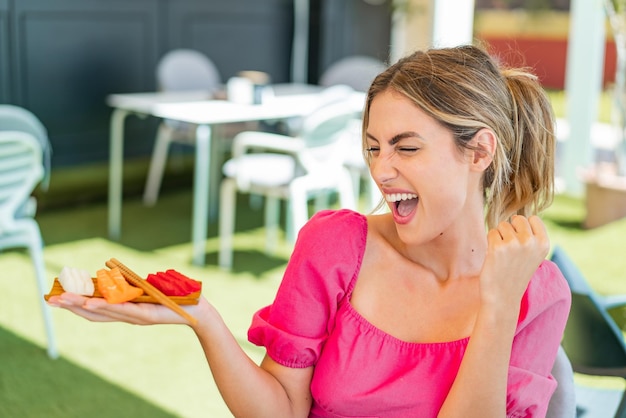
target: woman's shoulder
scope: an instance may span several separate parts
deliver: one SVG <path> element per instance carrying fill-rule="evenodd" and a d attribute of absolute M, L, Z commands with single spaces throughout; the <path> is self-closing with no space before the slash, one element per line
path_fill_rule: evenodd
<path fill-rule="evenodd" d="M 365 239 L 367 232 L 367 219 L 365 215 L 349 209 L 330 210 L 326 209 L 318 212 L 312 216 L 299 233 L 298 237 L 298 241 L 304 240 L 318 242 L 325 242 L 329 240 L 344 241 L 352 237 L 360 241 Z"/>
<path fill-rule="evenodd" d="M 349 209 L 340 209 L 336 210 L 328 209 L 324 209 L 314 214 L 306 225 L 305 227 L 310 227 L 311 225 L 318 226 L 323 225 L 327 226 L 342 227 L 340 226 L 348 227 L 361 226 L 367 222 L 367 217 L 359 212 Z"/>
<path fill-rule="evenodd" d="M 521 309 L 520 321 L 527 322 L 549 310 L 557 312 L 566 319 L 569 313 L 569 309 L 571 304 L 571 292 L 568 284 L 558 267 L 551 260 L 544 260 L 539 266 L 530 282 L 527 290 L 522 300 Z"/>
<path fill-rule="evenodd" d="M 361 267 L 367 236 L 367 220 L 365 216 L 351 210 L 342 209 L 340 210 L 324 210 L 317 213 L 310 219 L 300 231 L 293 251 L 284 274 L 281 288 L 308 288 L 303 293 L 310 294 L 314 292 L 318 294 L 333 295 L 328 300 L 331 305 L 348 293 L 352 287 Z M 325 297 L 318 296 L 315 300 L 318 302 Z"/>
<path fill-rule="evenodd" d="M 531 288 L 537 293 L 548 296 L 551 295 L 550 299 L 564 299 L 568 301 L 571 299 L 571 294 L 569 286 L 565 278 L 556 264 L 551 261 L 546 259 L 539 266 L 531 282 Z"/>

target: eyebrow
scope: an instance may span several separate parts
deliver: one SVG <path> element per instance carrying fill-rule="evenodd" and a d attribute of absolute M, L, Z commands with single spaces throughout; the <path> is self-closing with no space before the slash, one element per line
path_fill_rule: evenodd
<path fill-rule="evenodd" d="M 394 145 L 404 138 L 415 137 L 422 139 L 425 139 L 416 132 L 412 131 L 407 131 L 395 135 L 388 141 L 389 145 Z M 378 139 L 369 133 L 366 133 L 366 136 L 371 139 L 376 140 L 374 141 L 380 142 Z"/>

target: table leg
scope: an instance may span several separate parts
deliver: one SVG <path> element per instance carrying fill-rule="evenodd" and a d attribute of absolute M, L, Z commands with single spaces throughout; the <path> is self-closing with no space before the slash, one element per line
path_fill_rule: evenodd
<path fill-rule="evenodd" d="M 112 114 L 110 124 L 110 140 L 109 173 L 108 208 L 108 230 L 109 238 L 115 240 L 119 240 L 121 233 L 121 215 L 122 193 L 123 157 L 123 145 L 124 123 L 126 116 L 131 112 L 121 109 L 115 109 Z"/>
<path fill-rule="evenodd" d="M 210 163 L 211 141 L 211 127 L 207 125 L 199 125 L 196 131 L 196 152 L 194 178 L 193 205 L 192 224 L 192 243 L 193 249 L 192 260 L 193 264 L 201 266 L 205 264 L 205 244 L 207 236 L 209 200 L 209 183 Z"/>

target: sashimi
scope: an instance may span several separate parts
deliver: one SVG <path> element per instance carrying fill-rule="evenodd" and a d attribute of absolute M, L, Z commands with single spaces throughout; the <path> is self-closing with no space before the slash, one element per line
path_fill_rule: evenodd
<path fill-rule="evenodd" d="M 186 276 L 172 269 L 170 269 L 163 272 L 158 272 L 154 274 L 149 274 L 146 280 L 155 287 L 168 296 L 186 296 L 190 294 L 201 290 L 201 283 Z"/>
<path fill-rule="evenodd" d="M 144 293 L 142 289 L 131 285 L 125 280 L 119 268 L 115 267 L 110 270 L 104 269 L 97 270 L 97 288 L 102 295 L 108 302 L 113 304 L 126 302 L 136 298 Z"/>
<path fill-rule="evenodd" d="M 94 284 L 90 273 L 86 270 L 64 266 L 58 276 L 58 279 L 64 291 L 88 296 L 92 296 L 94 293 Z"/>

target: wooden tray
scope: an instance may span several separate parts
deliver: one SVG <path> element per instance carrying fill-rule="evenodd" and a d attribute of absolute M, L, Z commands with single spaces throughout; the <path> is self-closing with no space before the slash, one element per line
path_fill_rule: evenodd
<path fill-rule="evenodd" d="M 168 296 L 172 301 L 179 305 L 194 305 L 198 304 L 201 291 L 197 291 L 186 296 Z M 47 295 L 43 295 L 46 301 L 52 296 L 60 295 L 65 291 L 56 277 L 50 291 Z M 146 294 L 144 294 L 130 301 L 134 303 L 159 303 L 154 297 Z M 103 297 L 98 290 L 96 284 L 96 278 L 92 278 L 94 285 L 94 294 L 92 297 L 102 298 Z"/>

